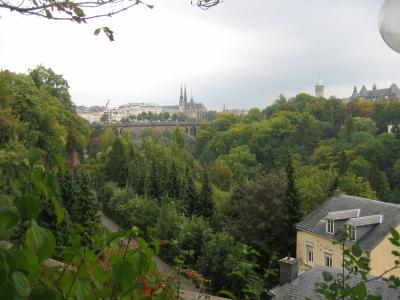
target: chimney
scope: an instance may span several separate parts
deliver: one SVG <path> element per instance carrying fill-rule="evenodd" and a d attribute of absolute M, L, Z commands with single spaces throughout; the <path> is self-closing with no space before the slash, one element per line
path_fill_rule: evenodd
<path fill-rule="evenodd" d="M 298 261 L 296 258 L 286 257 L 280 260 L 279 259 L 280 267 L 280 284 L 283 285 L 287 283 L 289 283 L 296 279 L 298 276 Z"/>

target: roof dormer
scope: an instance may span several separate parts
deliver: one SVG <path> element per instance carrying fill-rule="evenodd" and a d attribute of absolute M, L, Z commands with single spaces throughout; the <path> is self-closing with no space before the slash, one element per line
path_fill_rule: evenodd
<path fill-rule="evenodd" d="M 379 214 L 377 215 L 373 215 L 361 217 L 354 218 L 350 218 L 346 223 L 347 229 L 348 227 L 348 234 L 350 239 L 355 241 L 357 236 L 357 227 L 367 226 L 370 225 L 381 224 L 383 220 L 383 215 Z"/>
<path fill-rule="evenodd" d="M 360 209 L 352 209 L 350 210 L 345 210 L 341 211 L 329 212 L 325 217 L 325 219 L 340 220 L 355 218 L 359 217 L 360 213 Z"/>
<path fill-rule="evenodd" d="M 357 218 L 360 214 L 360 209 L 351 209 L 353 210 L 348 210 L 340 211 L 330 212 L 325 216 L 326 226 L 326 233 L 334 235 L 335 233 L 335 221 L 338 220 L 343 220 L 353 218 Z"/>

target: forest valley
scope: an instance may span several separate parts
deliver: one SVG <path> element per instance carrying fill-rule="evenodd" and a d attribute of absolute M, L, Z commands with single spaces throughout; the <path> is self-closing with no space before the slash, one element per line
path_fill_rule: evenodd
<path fill-rule="evenodd" d="M 187 138 L 179 127 L 172 131 L 158 132 L 150 130 L 143 132 L 141 142 L 135 145 L 129 131 L 118 136 L 110 129 L 91 127 L 76 114 L 65 79 L 48 68 L 39 66 L 25 74 L 18 74 L 8 71 L 0 71 L 0 240 L 8 243 L 9 247 L 0 247 L 0 294 L 8 299 L 91 299 L 172 299 L 176 292 L 176 282 L 159 274 L 150 258 L 157 254 L 193 279 L 197 285 L 215 294 L 223 289 L 232 297 L 257 299 L 266 298 L 266 291 L 278 283 L 278 259 L 295 252 L 296 236 L 295 224 L 336 192 L 396 203 L 400 202 L 400 101 L 391 99 L 373 100 L 358 99 L 348 102 L 336 98 L 324 99 L 302 94 L 290 99 L 281 96 L 271 105 L 262 110 L 255 108 L 242 117 L 224 113 L 214 114 L 214 120 L 204 120 L 195 141 Z M 124 230 L 113 234 L 107 233 L 98 220 L 100 209 Z M 137 240 L 141 246 L 139 252 L 120 243 L 120 237 Z M 46 268 L 42 264 L 51 257 L 61 264 Z M 393 133 L 387 133 L 388 125 L 393 125 Z"/>

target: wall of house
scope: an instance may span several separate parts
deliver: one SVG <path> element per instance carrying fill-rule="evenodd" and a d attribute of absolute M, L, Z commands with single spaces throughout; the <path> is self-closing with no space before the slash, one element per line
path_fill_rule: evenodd
<path fill-rule="evenodd" d="M 297 230 L 297 251 L 296 256 L 299 261 L 300 268 L 304 269 L 308 269 L 315 265 L 325 265 L 325 252 L 331 252 L 332 256 L 332 267 L 337 268 L 341 268 L 342 260 L 342 254 L 341 245 L 337 244 L 333 244 L 333 241 L 323 237 L 321 237 L 305 231 Z M 312 243 L 314 251 L 314 263 L 312 264 L 307 263 L 306 257 L 306 253 L 307 243 Z"/>
<path fill-rule="evenodd" d="M 391 237 L 390 232 L 385 239 L 376 247 L 371 251 L 370 256 L 370 265 L 371 269 L 370 274 L 378 276 L 380 275 L 394 266 L 395 257 L 391 253 L 395 248 L 388 239 Z M 385 277 L 392 275 L 400 276 L 400 269 L 395 270 L 386 274 Z M 400 232 L 400 224 L 396 229 Z"/>

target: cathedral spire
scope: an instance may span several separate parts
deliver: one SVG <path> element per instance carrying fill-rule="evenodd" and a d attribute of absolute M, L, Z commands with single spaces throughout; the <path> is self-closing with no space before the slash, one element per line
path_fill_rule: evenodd
<path fill-rule="evenodd" d="M 179 104 L 181 105 L 183 102 L 183 96 L 182 85 L 181 83 L 180 92 L 180 99 Z"/>
<path fill-rule="evenodd" d="M 188 103 L 187 100 L 187 96 L 186 85 L 185 83 L 184 94 L 184 103 L 187 104 Z"/>

